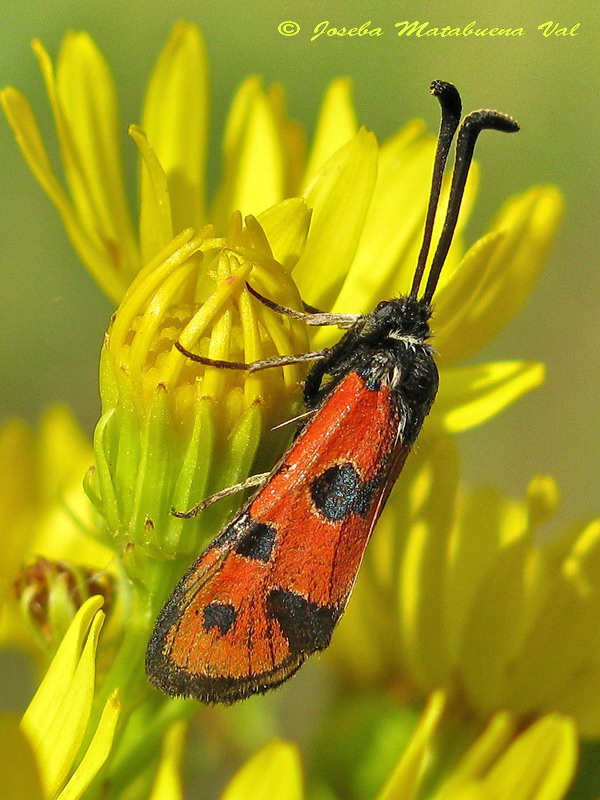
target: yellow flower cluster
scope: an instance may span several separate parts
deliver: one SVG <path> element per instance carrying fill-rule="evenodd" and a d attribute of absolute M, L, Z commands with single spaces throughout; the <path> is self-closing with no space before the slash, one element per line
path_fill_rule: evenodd
<path fill-rule="evenodd" d="M 437 800 L 522 800 L 532 798 L 559 800 L 568 789 L 576 762 L 576 734 L 572 720 L 558 715 L 549 715 L 540 719 L 524 732 L 519 733 L 517 721 L 505 712 L 495 715 L 481 734 L 433 789 L 427 786 L 427 775 L 432 761 L 438 757 L 436 738 L 444 720 L 445 700 L 443 692 L 435 692 L 430 698 L 412 738 L 385 785 L 373 800 L 413 800 L 424 796 Z M 300 800 L 304 797 L 302 769 L 297 748 L 286 741 L 274 740 L 260 751 L 239 770 L 221 795 L 221 800 L 266 800 L 273 797 Z"/>
<path fill-rule="evenodd" d="M 405 468 L 406 492 L 400 487 L 385 511 L 371 543 L 351 602 L 330 653 L 350 680 L 366 685 L 393 682 L 399 692 L 422 696 L 444 686 L 450 704 L 481 720 L 503 709 L 526 721 L 542 713 L 557 712 L 573 717 L 582 736 L 600 737 L 600 698 L 596 689 L 600 680 L 600 635 L 589 623 L 599 614 L 600 519 L 575 525 L 551 536 L 540 534 L 541 526 L 555 513 L 559 492 L 551 478 L 537 477 L 532 480 L 525 500 L 510 499 L 489 488 L 466 492 L 459 483 L 456 445 L 450 438 L 426 438 Z"/>

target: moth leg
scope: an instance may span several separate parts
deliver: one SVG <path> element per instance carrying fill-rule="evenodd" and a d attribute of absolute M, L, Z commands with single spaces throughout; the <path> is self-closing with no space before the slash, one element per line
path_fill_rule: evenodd
<path fill-rule="evenodd" d="M 315 409 L 328 393 L 331 384 L 322 385 L 324 376 L 328 373 L 339 376 L 349 371 L 356 360 L 353 356 L 357 351 L 357 346 L 360 341 L 363 324 L 351 327 L 338 343 L 328 350 L 330 351 L 312 367 L 305 380 L 303 398 L 308 409 Z"/>
<path fill-rule="evenodd" d="M 341 328 L 348 328 L 355 324 L 363 315 L 357 314 L 350 314 L 330 313 L 321 311 L 303 302 L 305 310 L 304 312 L 289 308 L 281 305 L 267 298 L 254 289 L 250 284 L 246 283 L 246 286 L 249 292 L 264 305 L 277 313 L 296 319 L 304 321 L 306 324 L 316 326 L 337 326 Z"/>
<path fill-rule="evenodd" d="M 322 350 L 299 354 L 293 354 L 286 356 L 279 356 L 247 363 L 213 359 L 196 354 L 190 351 L 178 342 L 176 342 L 175 347 L 178 351 L 191 360 L 198 363 L 208 366 L 213 366 L 219 368 L 245 370 L 251 373 L 265 369 L 295 364 L 310 361 L 316 361 L 327 358 L 330 352 L 330 348 L 326 348 Z"/>
<path fill-rule="evenodd" d="M 170 509 L 173 517 L 184 519 L 192 518 L 196 516 L 202 511 L 214 503 L 220 500 L 244 490 L 250 488 L 263 485 L 266 481 L 271 473 L 260 473 L 249 477 L 244 481 L 226 488 L 215 493 L 186 511 L 179 511 L 174 508 Z"/>
<path fill-rule="evenodd" d="M 326 391 L 322 386 L 323 378 L 328 374 L 338 361 L 339 343 L 325 354 L 323 358 L 317 361 L 307 374 L 304 385 L 303 396 L 304 403 L 308 410 L 315 409 L 321 401 Z M 343 340 L 350 334 L 346 334 Z"/>
<path fill-rule="evenodd" d="M 303 395 L 304 403 L 308 409 L 312 409 L 316 407 L 320 399 L 320 390 L 322 381 L 328 370 L 329 364 L 328 360 L 322 360 L 314 365 L 306 377 L 304 386 Z"/>

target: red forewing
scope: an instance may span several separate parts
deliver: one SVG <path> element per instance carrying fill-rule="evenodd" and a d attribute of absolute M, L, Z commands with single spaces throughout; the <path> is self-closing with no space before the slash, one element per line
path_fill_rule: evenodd
<path fill-rule="evenodd" d="M 188 570 L 160 615 L 147 654 L 147 670 L 154 683 L 168 693 L 192 696 L 211 702 L 230 702 L 275 686 L 291 675 L 311 653 L 326 647 L 346 603 L 392 472 L 403 459 L 404 448 L 399 437 L 400 420 L 388 386 L 382 384 L 373 391 L 354 370 L 344 377 L 301 433 L 262 489 Z"/>

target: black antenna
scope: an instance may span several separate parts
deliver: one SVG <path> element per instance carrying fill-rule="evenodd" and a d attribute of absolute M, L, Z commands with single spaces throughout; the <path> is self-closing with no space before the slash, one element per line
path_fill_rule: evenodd
<path fill-rule="evenodd" d="M 430 303 L 436 288 L 442 268 L 448 253 L 457 222 L 468 174 L 472 160 L 476 141 L 479 134 L 482 130 L 491 129 L 509 133 L 519 131 L 519 124 L 509 116 L 496 111 L 488 110 L 473 111 L 463 120 L 458 133 L 455 162 L 445 222 L 431 266 L 425 290 L 421 300 L 426 304 Z"/>
<path fill-rule="evenodd" d="M 413 280 L 410 296 L 416 299 L 424 271 L 431 241 L 437 207 L 439 200 L 446 161 L 449 153 L 453 137 L 459 125 L 462 108 L 460 95 L 453 84 L 439 80 L 434 80 L 430 86 L 430 91 L 440 102 L 442 114 L 433 169 L 432 181 L 422 243 Z"/>

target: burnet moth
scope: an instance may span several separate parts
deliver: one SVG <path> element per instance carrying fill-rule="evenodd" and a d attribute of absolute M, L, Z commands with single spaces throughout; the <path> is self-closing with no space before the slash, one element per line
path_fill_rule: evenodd
<path fill-rule="evenodd" d="M 177 347 L 185 356 L 203 364 L 254 371 L 300 360 L 315 361 L 303 387 L 307 414 L 291 446 L 270 474 L 244 484 L 263 484 L 183 576 L 160 613 L 147 649 L 146 668 L 151 682 L 168 694 L 193 697 L 208 703 L 231 703 L 276 687 L 290 677 L 312 653 L 326 648 L 348 601 L 370 535 L 435 398 L 439 381 L 433 348 L 428 342 L 432 299 L 453 236 L 476 141 L 481 130 L 518 131 L 518 126 L 512 118 L 492 110 L 473 111 L 460 123 L 461 99 L 454 85 L 436 80 L 430 88 L 441 104 L 442 115 L 423 239 L 410 294 L 379 303 L 373 312 L 363 315 L 325 314 L 309 307 L 306 313 L 280 307 L 251 289 L 253 294 L 275 312 L 304 319 L 308 324 L 335 325 L 348 330 L 336 346 L 318 352 L 251 363 L 217 362 Z M 447 156 L 458 128 L 456 154 L 446 217 L 423 292 L 419 293 L 428 255 Z M 177 516 L 192 517 L 227 490 L 186 512 L 174 512 Z"/>

